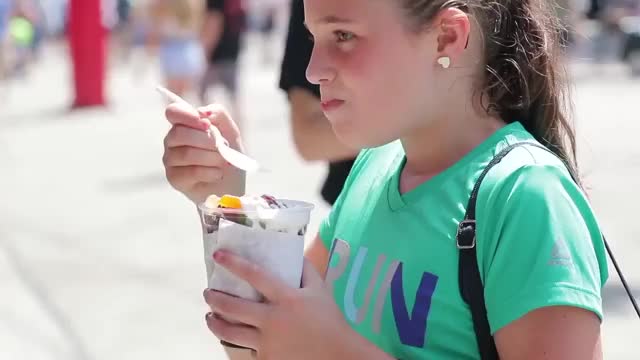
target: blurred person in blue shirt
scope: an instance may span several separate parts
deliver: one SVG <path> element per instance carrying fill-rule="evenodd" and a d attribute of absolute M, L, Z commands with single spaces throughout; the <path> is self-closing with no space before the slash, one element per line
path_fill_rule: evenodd
<path fill-rule="evenodd" d="M 199 0 L 154 0 L 150 5 L 150 15 L 151 35 L 159 46 L 160 63 L 167 88 L 180 96 L 187 96 L 191 91 L 196 89 L 197 82 L 205 70 L 204 54 L 198 35 L 202 12 Z"/>

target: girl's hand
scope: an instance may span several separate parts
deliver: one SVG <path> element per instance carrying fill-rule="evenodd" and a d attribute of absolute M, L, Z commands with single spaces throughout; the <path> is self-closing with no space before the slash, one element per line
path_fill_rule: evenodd
<path fill-rule="evenodd" d="M 346 343 L 350 346 L 358 344 L 362 351 L 362 342 L 348 325 L 334 301 L 322 278 L 311 264 L 305 261 L 302 279 L 303 288 L 297 289 L 288 287 L 255 264 L 247 261 L 229 252 L 219 251 L 213 255 L 216 262 L 249 283 L 265 296 L 265 303 L 259 303 L 238 298 L 209 289 L 205 290 L 204 296 L 212 311 L 206 317 L 208 327 L 218 338 L 231 343 L 253 349 L 259 359 L 333 359 L 344 358 Z"/>
<path fill-rule="evenodd" d="M 183 193 L 192 201 L 197 204 L 203 202 L 207 196 L 214 194 L 221 196 L 225 194 L 244 195 L 245 187 L 245 173 L 227 163 L 217 151 L 214 138 L 209 134 L 208 130 L 211 125 L 216 126 L 234 149 L 243 151 L 242 140 L 237 126 L 230 117 L 225 109 L 219 105 L 211 105 L 195 110 L 186 104 L 174 103 L 168 106 L 166 110 L 166 118 L 173 125 L 164 140 L 164 152 L 163 161 L 168 181 L 177 190 Z"/>

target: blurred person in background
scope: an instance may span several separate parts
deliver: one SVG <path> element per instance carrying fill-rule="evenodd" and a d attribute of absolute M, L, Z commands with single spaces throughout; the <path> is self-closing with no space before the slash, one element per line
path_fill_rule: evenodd
<path fill-rule="evenodd" d="M 14 8 L 13 0 L 0 0 L 0 79 L 2 79 L 6 76 L 9 60 L 9 25 L 13 12 L 13 6 Z"/>
<path fill-rule="evenodd" d="M 260 37 L 260 43 L 262 55 L 262 61 L 264 65 L 270 65 L 274 59 L 274 44 L 277 34 L 276 30 L 281 20 L 287 14 L 290 0 L 254 0 L 251 5 L 253 22 L 252 27 L 256 30 Z"/>
<path fill-rule="evenodd" d="M 204 104 L 209 103 L 208 94 L 209 89 L 215 86 L 221 86 L 226 92 L 230 101 L 229 108 L 236 118 L 241 118 L 238 102 L 238 61 L 241 50 L 246 29 L 247 15 L 246 7 L 242 0 L 206 0 L 206 13 L 201 33 L 201 39 L 208 61 L 208 67 L 200 85 L 200 102 Z"/>
<path fill-rule="evenodd" d="M 116 5 L 116 9 L 118 14 L 119 22 L 118 26 L 122 26 L 127 25 L 129 24 L 132 6 L 132 0 L 118 0 Z"/>
<path fill-rule="evenodd" d="M 150 26 L 151 36 L 159 48 L 160 61 L 167 88 L 180 96 L 187 96 L 190 91 L 195 90 L 198 81 L 204 72 L 205 66 L 203 50 L 198 37 L 198 32 L 201 24 L 203 7 L 201 0 L 154 0 L 149 4 Z"/>
<path fill-rule="evenodd" d="M 620 27 L 623 39 L 622 40 L 622 47 L 620 53 L 621 60 L 625 62 L 629 66 L 630 74 L 635 77 L 640 77 L 640 0 L 638 0 L 631 4 L 624 15 L 620 20 Z"/>
<path fill-rule="evenodd" d="M 154 56 L 154 49 L 156 45 L 153 38 L 151 36 L 152 20 L 149 14 L 149 2 L 154 0 L 138 0 L 132 2 L 128 17 L 128 24 L 125 28 L 123 39 L 125 46 L 124 56 L 125 60 L 129 62 L 132 69 L 133 76 L 136 81 L 145 75 L 149 69 L 148 64 Z"/>
<path fill-rule="evenodd" d="M 32 61 L 36 40 L 36 25 L 42 18 L 38 16 L 33 0 L 18 0 L 14 2 L 13 14 L 9 22 L 9 41 L 12 54 L 12 58 L 8 72 L 10 76 L 22 76 L 26 74 L 27 66 Z"/>
<path fill-rule="evenodd" d="M 312 53 L 313 45 L 310 35 L 304 24 L 304 6 L 302 0 L 292 0 L 288 33 L 284 56 L 281 67 L 280 88 L 287 93 L 290 105 L 292 133 L 296 149 L 303 159 L 310 161 L 328 161 L 328 173 L 321 190 L 322 197 L 329 204 L 333 205 L 342 189 L 356 157 L 357 151 L 338 140 L 332 128 L 321 107 L 319 86 L 309 82 L 306 77 L 306 70 Z"/>
<path fill-rule="evenodd" d="M 589 7 L 585 16 L 589 19 L 595 19 L 599 17 L 602 8 L 602 4 L 604 0 L 590 0 L 589 3 Z"/>
<path fill-rule="evenodd" d="M 31 49 L 32 56 L 36 61 L 39 56 L 46 37 L 47 26 L 46 23 L 47 20 L 44 12 L 44 8 L 42 4 L 45 0 L 28 0 L 28 6 L 30 6 L 30 11 L 33 15 L 31 20 L 34 27 L 34 37 Z"/>
<path fill-rule="evenodd" d="M 116 43 L 116 45 L 125 58 L 128 54 L 129 46 L 130 23 L 131 17 L 131 0 L 109 0 L 110 11 L 113 14 L 109 15 L 115 19 L 114 23 L 110 26 L 111 30 L 111 37 Z"/>
<path fill-rule="evenodd" d="M 640 0 L 595 0 L 590 3 L 587 17 L 596 23 L 598 30 L 595 36 L 593 36 L 592 49 L 594 60 L 598 63 L 603 63 L 606 61 L 619 61 L 619 56 L 623 51 L 624 42 L 627 35 L 623 32 L 622 25 L 623 19 L 632 15 L 638 8 L 640 4 Z"/>
<path fill-rule="evenodd" d="M 29 59 L 37 58 L 46 33 L 46 20 L 43 8 L 41 4 L 42 0 L 12 0 L 15 5 L 14 17 L 26 20 L 32 29 L 32 38 L 30 39 L 28 48 L 24 51 L 28 53 Z"/>
<path fill-rule="evenodd" d="M 47 0 L 42 2 L 43 12 L 46 18 L 47 32 L 49 36 L 59 37 L 63 35 L 66 29 L 68 17 L 68 0 Z"/>

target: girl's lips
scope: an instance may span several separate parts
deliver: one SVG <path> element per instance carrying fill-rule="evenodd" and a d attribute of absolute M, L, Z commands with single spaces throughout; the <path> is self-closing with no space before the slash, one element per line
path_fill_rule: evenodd
<path fill-rule="evenodd" d="M 343 104 L 344 102 L 343 100 L 335 99 L 331 99 L 333 100 L 323 101 L 321 102 L 321 106 L 323 110 L 325 112 L 333 110 L 337 108 Z"/>

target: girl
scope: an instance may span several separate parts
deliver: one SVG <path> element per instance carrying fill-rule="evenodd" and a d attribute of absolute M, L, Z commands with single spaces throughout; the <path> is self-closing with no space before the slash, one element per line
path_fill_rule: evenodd
<path fill-rule="evenodd" d="M 254 303 L 209 290 L 203 294 L 212 312 L 205 317 L 210 330 L 220 339 L 252 349 L 258 358 L 273 359 L 509 359 L 600 359 L 601 289 L 608 275 L 602 237 L 596 219 L 577 180 L 574 133 L 567 114 L 560 68 L 555 62 L 558 43 L 557 19 L 542 0 L 305 0 L 305 23 L 316 40 L 306 76 L 321 89 L 322 107 L 337 136 L 349 145 L 363 149 L 334 208 L 307 250 L 301 289 L 291 289 L 238 256 L 220 250 L 213 255 L 217 263 L 246 280 L 265 295 L 265 303 Z M 166 114 L 174 126 L 167 136 L 164 162 L 170 183 L 197 203 L 210 193 L 244 192 L 243 176 L 222 161 L 204 130 L 212 122 L 241 150 L 243 145 L 237 129 L 223 110 L 214 105 L 194 113 L 179 105 L 171 105 Z M 471 292 L 470 297 L 483 300 L 489 337 L 483 339 L 459 287 L 459 257 L 472 248 L 482 287 Z M 469 221 L 469 197 L 484 168 L 504 149 L 521 142 L 529 143 L 512 150 L 486 174 L 477 193 L 474 221 Z M 461 242 L 471 226 L 476 232 Z"/>
<path fill-rule="evenodd" d="M 194 86 L 203 74 L 205 63 L 204 53 L 199 42 L 199 29 L 202 13 L 204 9 L 202 0 L 152 0 L 150 6 L 152 39 L 160 45 L 160 60 L 166 83 L 168 89 L 179 95 L 183 96 L 188 91 L 193 90 Z"/>

